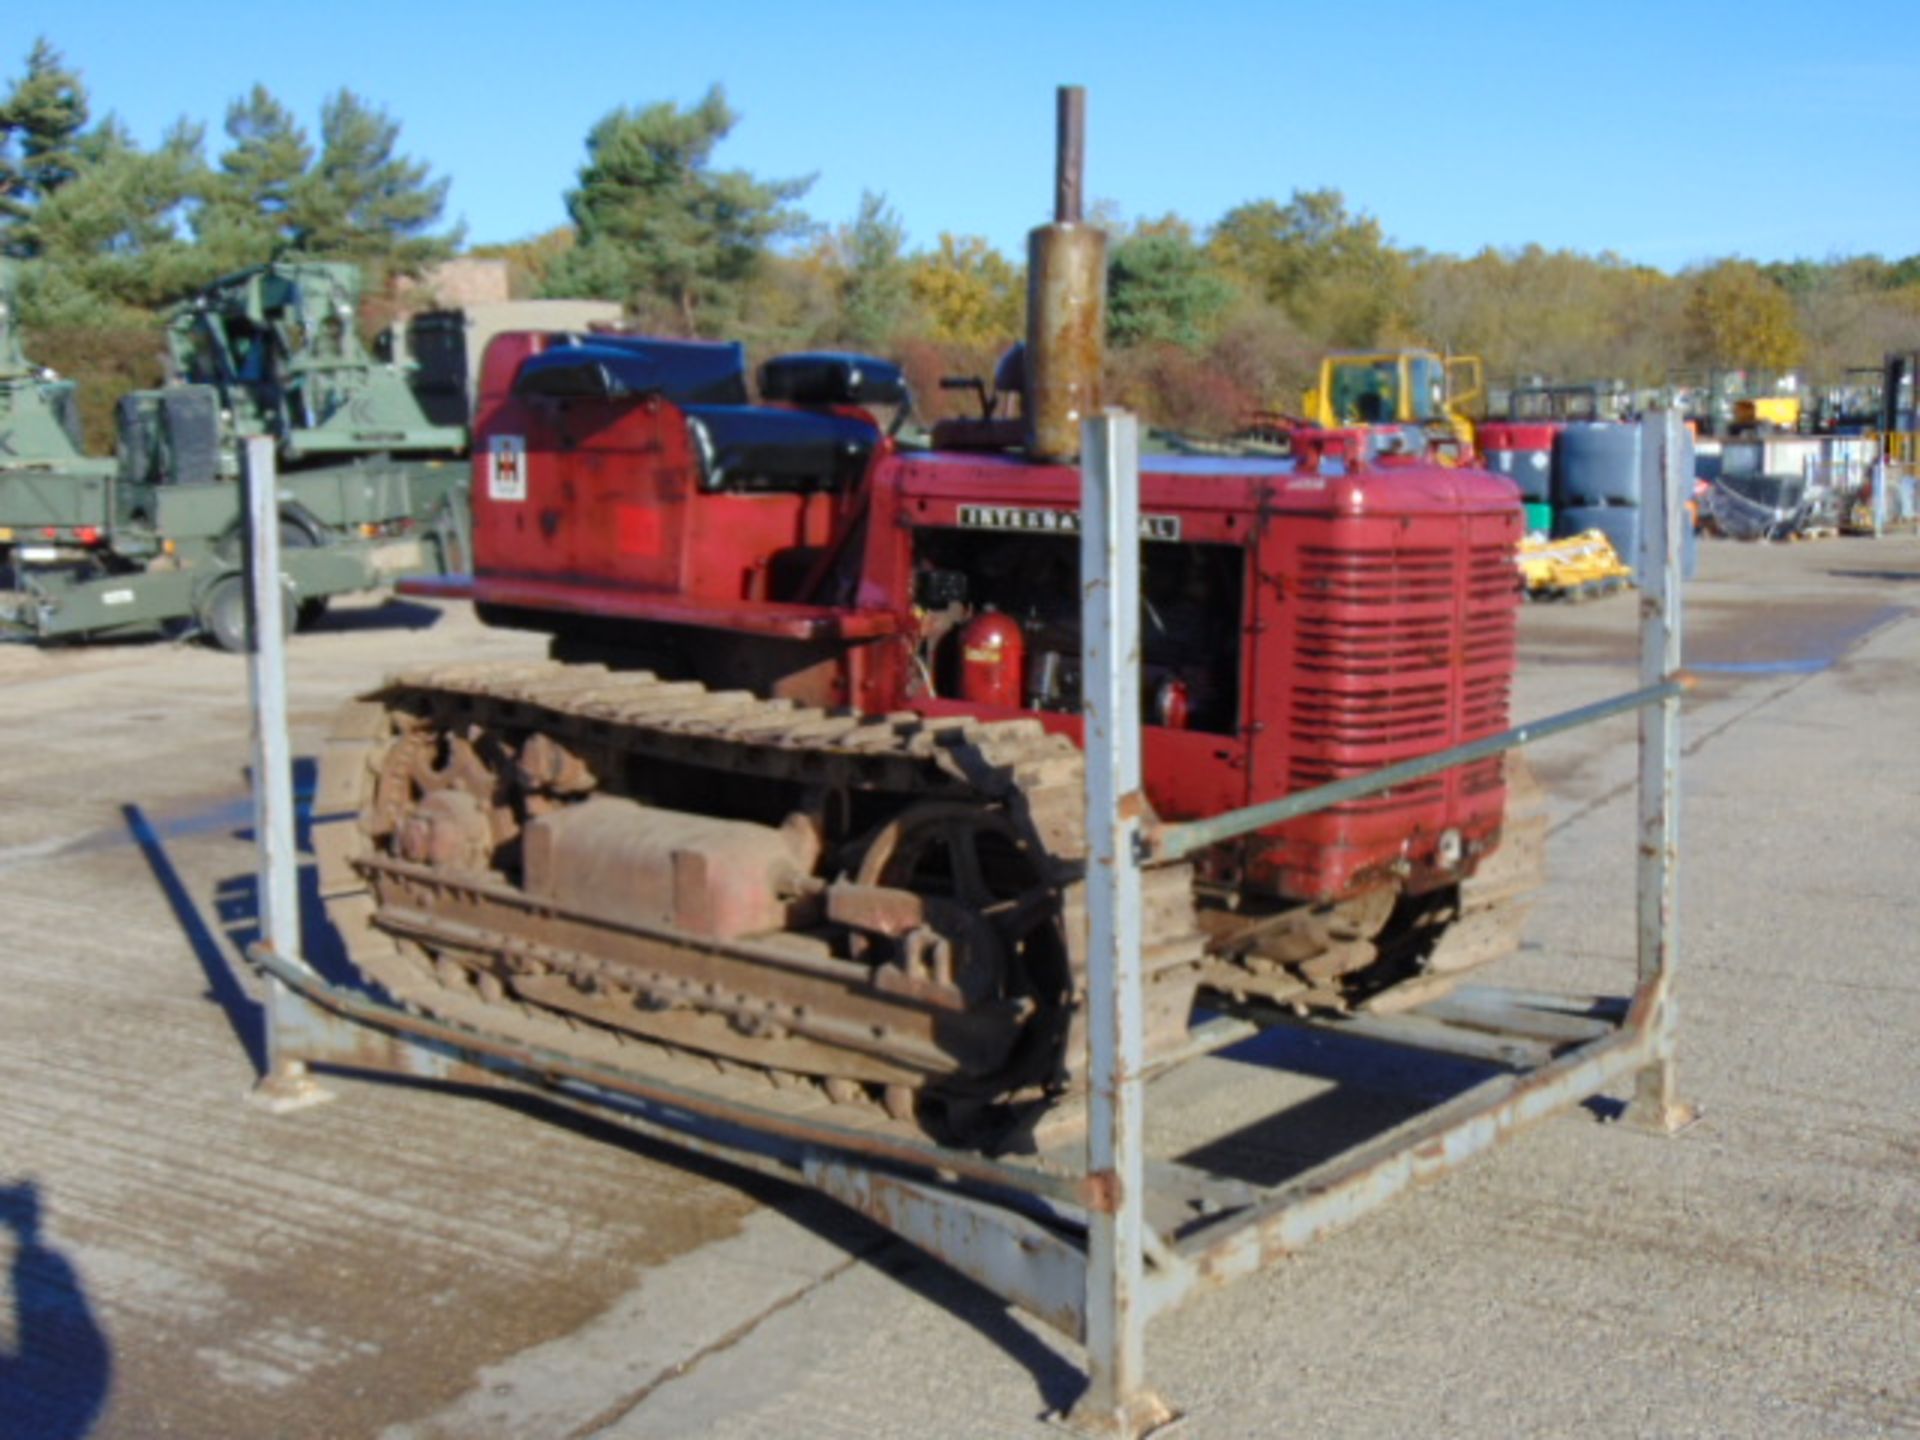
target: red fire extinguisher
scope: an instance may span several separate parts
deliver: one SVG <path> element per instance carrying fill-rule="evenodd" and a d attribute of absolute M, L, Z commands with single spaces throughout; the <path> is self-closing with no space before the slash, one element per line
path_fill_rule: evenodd
<path fill-rule="evenodd" d="M 1190 724 L 1190 692 L 1185 680 L 1175 677 L 1165 680 L 1157 689 L 1154 704 L 1154 723 L 1169 728 L 1185 730 Z"/>
<path fill-rule="evenodd" d="M 1025 638 L 1018 622 L 998 611 L 985 611 L 968 622 L 960 632 L 962 655 L 959 698 L 970 703 L 1022 708 L 1022 686 L 1025 667 Z"/>

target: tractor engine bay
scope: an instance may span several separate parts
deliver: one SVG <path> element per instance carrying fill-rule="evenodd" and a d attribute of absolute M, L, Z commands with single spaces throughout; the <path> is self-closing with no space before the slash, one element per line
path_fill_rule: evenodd
<path fill-rule="evenodd" d="M 921 683 L 935 696 L 1036 711 L 1077 713 L 1081 706 L 1081 631 L 1078 539 L 1070 534 L 1027 535 L 928 529 L 916 532 L 914 600 L 923 620 L 917 659 Z M 1141 689 L 1145 724 L 1225 735 L 1238 734 L 1246 551 L 1232 545 L 1152 543 L 1142 546 Z"/>

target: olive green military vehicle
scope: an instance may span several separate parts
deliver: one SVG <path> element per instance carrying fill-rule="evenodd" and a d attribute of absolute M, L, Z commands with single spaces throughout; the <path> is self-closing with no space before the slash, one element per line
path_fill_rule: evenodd
<path fill-rule="evenodd" d="M 357 333 L 359 276 L 349 264 L 276 262 L 224 278 L 169 313 L 165 334 L 174 384 L 120 398 L 115 459 L 86 458 L 78 445 L 71 385 L 33 367 L 23 354 L 11 311 L 12 269 L 0 269 L 0 628 L 42 640 L 116 637 L 161 628 L 195 628 L 224 649 L 245 647 L 241 457 L 249 437 L 272 436 L 276 445 L 284 580 L 300 621 L 314 622 L 333 595 L 380 587 L 404 576 L 464 568 L 467 515 L 464 425 L 433 422 L 410 385 L 409 367 L 372 356 Z"/>

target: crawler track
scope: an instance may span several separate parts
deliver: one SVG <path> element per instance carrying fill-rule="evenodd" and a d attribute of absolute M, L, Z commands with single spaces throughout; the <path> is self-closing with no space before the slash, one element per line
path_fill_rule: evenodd
<path fill-rule="evenodd" d="M 405 675 L 339 713 L 323 762 L 315 831 L 327 909 L 360 971 L 399 1001 L 454 1021 L 609 1062 L 643 1066 L 696 1053 L 719 1074 L 757 1073 L 781 1088 L 812 1087 L 836 1104 L 951 1137 L 979 1138 L 1079 1083 L 1078 999 L 1084 990 L 1080 752 L 1033 724 L 852 716 L 591 666 L 449 667 Z M 768 823 L 804 803 L 823 817 L 822 890 L 838 881 L 925 894 L 929 915 L 962 937 L 968 909 L 996 928 L 1013 972 L 975 990 L 959 1011 L 887 956 L 863 955 L 865 936 L 829 921 L 736 942 L 642 931 L 567 912 L 520 891 L 515 835 L 530 813 L 589 791 L 702 803 Z M 1165 1050 L 1184 1036 L 1203 943 L 1194 919 L 1189 870 L 1181 865 L 1152 872 L 1147 907 L 1150 1042 Z M 435 866 L 402 860 L 394 839 L 410 808 L 436 789 L 465 789 L 492 812 L 494 845 L 473 863 Z M 528 785 L 527 770 L 560 753 L 580 768 L 557 787 Z"/>
<path fill-rule="evenodd" d="M 325 904 L 356 968 L 402 1004 L 479 1030 L 691 1083 L 762 1085 L 836 1110 L 836 1119 L 988 1146 L 1081 1085 L 1085 984 L 1083 768 L 1079 750 L 1035 723 L 847 715 L 630 672 L 553 664 L 446 667 L 403 675 L 339 713 L 323 757 L 314 828 Z M 1319 1009 L 1396 1008 L 1433 997 L 1467 969 L 1511 951 L 1539 865 L 1539 826 L 1529 819 L 1524 778 L 1510 772 L 1517 812 L 1502 848 L 1474 880 L 1435 896 L 1283 913 L 1250 929 L 1237 917 L 1198 910 L 1189 866 L 1156 867 L 1146 875 L 1143 960 L 1148 1061 L 1179 1049 L 1197 988 Z M 526 890 L 519 843 L 530 821 L 592 795 L 776 826 L 803 813 L 823 843 L 784 928 L 727 940 L 616 920 Z M 412 853 L 404 833 L 425 812 L 465 815 L 474 844 Z"/>

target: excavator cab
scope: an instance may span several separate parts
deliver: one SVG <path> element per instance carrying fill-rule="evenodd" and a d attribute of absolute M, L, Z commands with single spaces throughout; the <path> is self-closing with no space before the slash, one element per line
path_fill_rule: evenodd
<path fill-rule="evenodd" d="M 1332 425 L 1379 424 L 1412 420 L 1413 407 L 1402 372 L 1406 368 L 1393 358 L 1354 357 L 1350 360 L 1329 361 L 1331 421 Z"/>
<path fill-rule="evenodd" d="M 1482 366 L 1477 356 L 1452 357 L 1421 350 L 1336 354 L 1322 359 L 1318 385 L 1304 396 L 1303 408 L 1306 419 L 1328 430 L 1350 426 L 1401 425 L 1421 427 L 1437 449 L 1464 452 L 1473 448 L 1473 425 L 1465 412 L 1483 393 Z"/>

